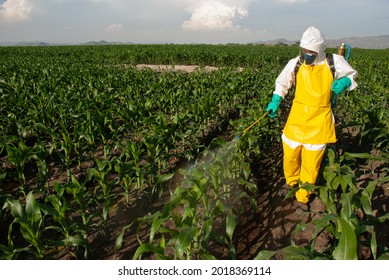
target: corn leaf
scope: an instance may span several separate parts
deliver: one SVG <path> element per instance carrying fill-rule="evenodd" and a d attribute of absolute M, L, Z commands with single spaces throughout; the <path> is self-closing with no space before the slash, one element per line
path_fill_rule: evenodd
<path fill-rule="evenodd" d="M 165 174 L 157 176 L 157 180 L 156 180 L 158 184 L 161 184 L 170 180 L 171 180 L 174 175 L 174 173 L 170 173 L 172 174 Z"/>
<path fill-rule="evenodd" d="M 259 252 L 254 258 L 254 260 L 268 260 L 274 256 L 277 252 L 275 251 L 265 250 L 263 250 Z"/>
<path fill-rule="evenodd" d="M 134 260 L 140 259 L 141 255 L 147 252 L 150 252 L 155 254 L 162 255 L 164 254 L 164 250 L 163 249 L 158 247 L 151 244 L 144 244 L 140 245 L 134 254 L 133 259 Z"/>
<path fill-rule="evenodd" d="M 24 210 L 22 206 L 19 201 L 20 200 L 12 199 L 7 199 L 6 203 L 4 205 L 3 209 L 6 208 L 10 208 L 11 214 L 14 218 L 21 218 L 25 216 Z"/>
<path fill-rule="evenodd" d="M 196 227 L 191 227 L 189 228 L 185 228 L 181 229 L 181 230 L 176 241 L 176 253 L 178 258 L 181 259 L 186 252 L 193 241 L 198 232 L 198 228 Z"/>
<path fill-rule="evenodd" d="M 373 230 L 371 239 L 370 244 L 370 246 L 372 254 L 374 259 L 377 259 L 377 243 L 376 234 Z"/>
<path fill-rule="evenodd" d="M 227 216 L 226 221 L 226 233 L 231 242 L 232 242 L 233 234 L 235 230 L 236 224 L 236 218 L 237 218 L 235 214 L 231 213 L 230 212 Z"/>
<path fill-rule="evenodd" d="M 357 258 L 357 239 L 354 231 L 348 222 L 342 218 L 338 218 L 337 221 L 340 228 L 339 230 L 341 234 L 340 237 L 339 242 L 335 248 L 332 254 L 335 260 L 356 260 Z"/>
<path fill-rule="evenodd" d="M 33 221 L 37 221 L 42 218 L 41 211 L 37 202 L 32 193 L 31 191 L 27 196 L 26 199 L 26 216 L 28 220 Z"/>
<path fill-rule="evenodd" d="M 346 220 L 349 220 L 351 216 L 353 213 L 353 205 L 352 203 L 353 195 L 352 193 L 348 193 L 346 194 L 342 194 L 342 202 L 341 217 Z"/>
<path fill-rule="evenodd" d="M 373 192 L 377 184 L 377 181 L 370 181 L 368 185 L 363 191 L 361 195 L 361 203 L 363 211 L 368 215 L 373 215 L 373 213 L 371 199 Z"/>
<path fill-rule="evenodd" d="M 346 158 L 351 159 L 369 159 L 373 157 L 368 153 L 355 153 L 345 152 L 344 154 Z"/>
<path fill-rule="evenodd" d="M 281 250 L 281 252 L 286 260 L 310 260 L 310 251 L 305 248 L 298 247 L 293 245 L 291 245 Z"/>

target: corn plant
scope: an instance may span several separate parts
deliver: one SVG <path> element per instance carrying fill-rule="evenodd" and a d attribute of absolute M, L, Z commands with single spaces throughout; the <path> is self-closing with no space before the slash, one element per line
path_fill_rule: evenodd
<path fill-rule="evenodd" d="M 15 146 L 11 144 L 7 144 L 5 148 L 7 152 L 7 157 L 8 161 L 14 165 L 16 169 L 17 174 L 17 178 L 20 184 L 20 189 L 23 194 L 25 190 L 25 176 L 24 172 L 25 164 L 32 158 L 34 154 L 32 148 L 28 147 L 24 142 L 20 141 L 17 146 Z"/>
<path fill-rule="evenodd" d="M 92 177 L 97 181 L 99 185 L 95 189 L 94 193 L 97 200 L 102 203 L 102 217 L 105 225 L 107 228 L 107 224 L 109 217 L 109 211 L 111 207 L 112 203 L 116 196 L 116 195 L 111 192 L 116 183 L 116 181 L 109 178 L 110 172 L 113 168 L 111 162 L 106 160 L 97 162 L 97 167 L 88 169 L 87 174 L 88 177 Z"/>
<path fill-rule="evenodd" d="M 118 180 L 118 184 L 123 188 L 125 200 L 128 205 L 130 197 L 130 196 L 133 191 L 134 193 L 135 188 L 134 187 L 134 182 L 135 178 L 133 175 L 133 163 L 131 162 L 127 162 L 117 157 L 115 157 L 112 161 L 114 165 L 114 169 L 116 173 L 117 173 L 119 177 Z"/>
<path fill-rule="evenodd" d="M 72 218 L 70 221 L 72 229 L 76 234 L 75 236 L 70 236 L 64 240 L 65 244 L 76 244 L 78 248 L 80 245 L 84 250 L 84 257 L 87 258 L 89 253 L 89 243 L 87 238 L 88 236 L 87 232 L 94 226 L 93 219 L 98 213 L 93 213 L 88 209 L 94 200 L 92 194 L 88 191 L 87 186 L 91 179 L 94 173 L 89 172 L 87 177 L 85 178 L 84 182 L 79 182 L 72 174 L 71 181 L 62 186 L 56 186 L 59 188 L 64 188 L 67 194 L 71 194 L 73 199 L 71 207 L 80 215 L 81 219 L 81 223 L 78 222 L 77 219 Z"/>
<path fill-rule="evenodd" d="M 71 232 L 69 224 L 68 213 L 71 209 L 70 210 L 69 204 L 64 194 L 65 188 L 58 183 L 54 184 L 55 194 L 48 195 L 45 199 L 46 204 L 40 206 L 42 210 L 45 214 L 52 216 L 55 222 L 60 225 L 53 225 L 46 228 L 52 229 L 62 234 L 64 238 L 69 238 Z"/>
<path fill-rule="evenodd" d="M 36 161 L 36 164 L 38 168 L 39 177 L 38 180 L 38 186 L 43 186 L 47 183 L 48 177 L 48 169 L 46 157 L 47 157 L 47 153 L 43 143 L 41 142 L 35 144 L 33 149 L 34 153 L 33 157 Z"/>
<path fill-rule="evenodd" d="M 15 250 L 18 252 L 25 251 L 34 254 L 38 258 L 43 258 L 45 254 L 45 247 L 42 243 L 42 235 L 44 226 L 42 212 L 32 192 L 29 192 L 26 197 L 25 205 L 22 205 L 19 200 L 13 199 L 7 199 L 3 207 L 4 208 L 9 210 L 14 219 L 9 227 L 8 234 L 8 248 L 4 253 L 10 257 L 15 253 L 14 244 L 12 238 L 14 227 L 17 223 L 20 227 L 20 231 L 24 240 L 29 244 L 22 249 Z"/>

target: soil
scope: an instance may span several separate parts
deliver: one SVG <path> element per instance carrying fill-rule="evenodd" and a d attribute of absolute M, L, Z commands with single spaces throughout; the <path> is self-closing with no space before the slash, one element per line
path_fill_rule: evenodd
<path fill-rule="evenodd" d="M 161 65 L 143 64 L 139 64 L 135 67 L 139 69 L 143 69 L 147 68 L 158 72 L 168 71 L 179 72 L 191 73 L 195 71 L 200 71 L 211 72 L 220 69 L 219 67 L 209 66 L 189 65 Z M 238 71 L 242 71 L 244 69 L 242 68 L 237 68 Z"/>
<path fill-rule="evenodd" d="M 218 70 L 218 68 L 217 67 L 207 66 L 203 67 L 195 65 L 159 65 L 143 64 L 139 64 L 135 66 L 139 69 L 143 69 L 147 68 L 152 70 L 160 72 L 167 71 L 180 71 L 188 73 L 192 73 L 192 72 L 200 70 L 208 72 Z"/>

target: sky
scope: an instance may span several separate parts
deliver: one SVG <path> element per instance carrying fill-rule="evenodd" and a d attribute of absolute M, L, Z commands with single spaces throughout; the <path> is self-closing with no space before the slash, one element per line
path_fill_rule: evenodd
<path fill-rule="evenodd" d="M 52 43 L 80 43 L 99 40 L 139 43 L 205 43 L 214 44 L 237 43 L 248 43 L 271 40 L 282 38 L 298 41 L 305 30 L 312 25 L 321 30 L 326 39 L 336 39 L 354 37 L 389 35 L 389 0 L 264 0 L 0 0 L 0 42 L 41 41 Z"/>

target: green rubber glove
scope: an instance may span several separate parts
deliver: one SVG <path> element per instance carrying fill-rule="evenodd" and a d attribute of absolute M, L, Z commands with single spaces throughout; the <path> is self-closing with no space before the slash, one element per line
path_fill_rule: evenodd
<path fill-rule="evenodd" d="M 351 79 L 347 77 L 343 77 L 339 79 L 334 81 L 332 84 L 331 89 L 336 95 L 340 94 L 345 91 L 345 90 L 351 86 Z"/>
<path fill-rule="evenodd" d="M 271 118 L 275 118 L 276 116 L 276 112 L 282 99 L 282 97 L 276 94 L 273 94 L 272 99 L 272 100 L 268 105 L 266 110 L 267 112 L 272 111 L 269 114 L 269 115 Z"/>

